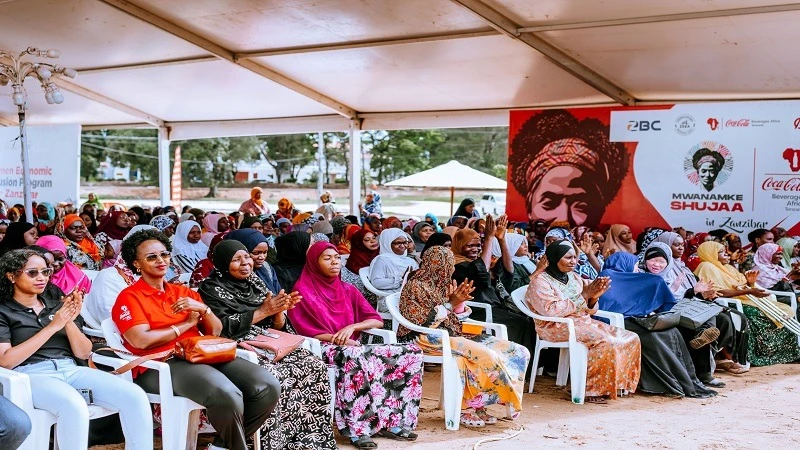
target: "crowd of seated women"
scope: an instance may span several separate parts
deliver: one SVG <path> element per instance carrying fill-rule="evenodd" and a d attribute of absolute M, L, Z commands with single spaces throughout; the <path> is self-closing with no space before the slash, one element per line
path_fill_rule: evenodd
<path fill-rule="evenodd" d="M 177 358 L 168 358 L 174 393 L 205 406 L 204 419 L 216 431 L 209 448 L 244 450 L 256 434 L 263 449 L 335 449 L 334 429 L 357 448 L 377 448 L 376 438 L 414 441 L 422 393 L 423 355 L 441 355 L 441 336 L 398 327 L 396 343 L 367 344 L 362 334 L 385 327 L 380 296 L 365 286 L 363 276 L 381 293 L 399 293 L 400 314 L 415 325 L 446 330 L 462 382 L 461 424 L 478 428 L 498 423 L 488 406 L 504 405 L 513 420 L 523 408 L 523 385 L 539 369 L 530 365 L 536 339 L 567 341 L 567 326 L 548 317 L 572 318 L 576 339 L 588 347 L 586 402 L 599 403 L 637 392 L 676 397 L 707 398 L 726 386 L 722 374 L 743 375 L 753 366 L 787 363 L 800 359 L 798 339 L 792 331 L 795 280 L 800 279 L 800 245 L 783 230 L 757 230 L 746 236 L 749 248 L 733 233 L 648 229 L 635 238 L 629 227 L 617 223 L 601 230 L 537 221 L 527 224 L 511 224 L 506 217 L 481 217 L 469 199 L 443 224 L 431 213 L 421 221 L 383 216 L 379 193 L 371 192 L 357 217 L 340 215 L 329 195 L 318 212 L 300 212 L 284 197 L 272 215 L 255 189 L 240 213 L 230 215 L 199 210 L 112 211 L 96 226 L 93 208 L 87 217 L 44 209 L 41 223 L 12 222 L 0 247 L 0 366 L 30 375 L 34 406 L 54 413 L 58 424 L 56 436 L 60 448 L 81 449 L 89 445 L 89 417 L 80 389 L 92 389 L 95 404 L 118 409 L 127 449 L 152 449 L 155 416 L 144 393 L 158 393 L 158 374 L 149 369 L 133 369 L 134 384 L 83 364 L 98 343 L 86 338 L 84 327 L 98 329 L 109 319 L 117 326 L 127 352 L 140 357 L 169 350 L 181 339 L 206 334 L 243 342 L 268 337 L 276 330 L 320 340 L 320 355 L 300 347 L 279 358 L 267 351 L 257 351 L 258 365 L 241 359 L 219 364 L 193 364 Z M 698 327 L 677 323 L 653 327 L 654 320 L 681 302 L 713 302 L 720 298 L 740 300 L 742 312 L 726 303 Z M 488 313 L 508 330 L 508 341 L 462 325 L 466 319 L 485 320 Z M 624 315 L 624 328 L 614 327 L 594 316 L 599 309 Z M 515 305 L 510 293 L 526 289 L 524 311 Z M 551 373 L 555 361 L 545 356 L 539 362 Z M 335 371 L 335 383 L 329 384 L 329 367 Z"/>

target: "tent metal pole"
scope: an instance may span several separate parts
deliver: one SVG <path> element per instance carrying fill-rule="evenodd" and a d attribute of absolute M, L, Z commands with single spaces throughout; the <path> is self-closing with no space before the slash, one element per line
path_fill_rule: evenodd
<path fill-rule="evenodd" d="M 29 166 L 29 158 L 27 137 L 26 116 L 25 110 L 26 104 L 18 105 L 18 114 L 20 134 L 21 150 L 21 161 L 23 173 L 23 192 L 26 221 L 34 225 L 36 216 L 32 207 L 31 184 Z"/>
<path fill-rule="evenodd" d="M 450 191 L 450 215 L 452 218 L 454 211 L 453 212 L 454 203 L 454 192 L 455 188 L 451 186 Z"/>
<path fill-rule="evenodd" d="M 350 172 L 349 189 L 349 199 L 350 213 L 355 216 L 359 217 L 360 213 L 359 209 L 361 185 L 362 167 L 362 151 L 361 128 L 361 120 L 358 119 L 350 121 L 349 134 L 349 148 L 350 152 L 349 163 Z"/>
<path fill-rule="evenodd" d="M 169 147 L 170 149 L 169 130 L 165 127 L 158 127 L 158 178 L 160 206 L 171 205 L 171 177 L 170 156 Z"/>
<path fill-rule="evenodd" d="M 323 132 L 319 132 L 317 138 L 317 153 L 316 157 L 318 165 L 317 176 L 317 189 L 318 205 L 321 205 L 321 201 L 320 199 L 324 190 L 324 183 L 325 183 L 323 165 L 325 163 L 324 142 L 324 136 Z"/>

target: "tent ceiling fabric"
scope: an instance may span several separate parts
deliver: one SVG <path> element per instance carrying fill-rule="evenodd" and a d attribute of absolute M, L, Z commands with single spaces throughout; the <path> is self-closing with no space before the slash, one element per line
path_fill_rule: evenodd
<path fill-rule="evenodd" d="M 400 0 L 9 0 L 0 2 L 0 49 L 19 51 L 30 45 L 63 51 L 59 64 L 83 70 L 62 105 L 46 105 L 35 83 L 28 83 L 31 124 L 78 122 L 87 126 L 166 125 L 174 138 L 348 129 L 352 118 L 363 128 L 413 128 L 506 125 L 508 110 L 518 108 L 617 104 L 627 98 L 635 102 L 798 98 L 800 94 L 800 63 L 789 43 L 799 40 L 800 3 L 758 0 L 659 1 L 655 0 Z M 0 88 L 0 126 L 16 123 L 16 112 L 8 88 Z M 557 55 L 539 53 L 550 46 Z"/>
<path fill-rule="evenodd" d="M 434 187 L 464 189 L 500 189 L 505 190 L 507 187 L 507 182 L 477 170 L 453 160 L 446 163 L 430 169 L 405 177 L 386 183 L 387 186 L 410 187 Z"/>

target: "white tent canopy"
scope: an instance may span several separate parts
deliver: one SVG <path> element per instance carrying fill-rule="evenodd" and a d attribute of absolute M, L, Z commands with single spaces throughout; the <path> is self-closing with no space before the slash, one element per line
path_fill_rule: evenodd
<path fill-rule="evenodd" d="M 508 182 L 462 164 L 454 160 L 430 169 L 405 177 L 386 183 L 387 186 L 406 187 L 437 187 L 450 188 L 451 194 L 451 215 L 454 198 L 454 189 L 500 189 L 505 190 Z"/>
<path fill-rule="evenodd" d="M 66 103 L 48 106 L 33 80 L 25 86 L 31 91 L 28 124 L 79 123 L 87 127 L 147 126 L 160 128 L 162 189 L 169 189 L 168 141 L 216 136 L 346 130 L 354 134 L 353 151 L 359 150 L 358 130 L 506 125 L 509 108 L 658 103 L 686 101 L 796 98 L 800 96 L 800 61 L 791 42 L 797 42 L 800 3 L 754 0 L 659 1 L 655 0 L 340 0 L 6 0 L 0 1 L 0 48 L 17 52 L 29 46 L 61 49 L 61 64 L 80 70 L 77 80 L 58 80 Z M 17 124 L 9 88 L 0 88 L 0 126 Z M 353 158 L 353 172 L 360 173 L 360 158 Z"/>

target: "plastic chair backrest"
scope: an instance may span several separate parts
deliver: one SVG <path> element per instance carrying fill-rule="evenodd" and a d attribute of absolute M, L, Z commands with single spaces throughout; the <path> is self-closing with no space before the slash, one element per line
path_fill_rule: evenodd
<path fill-rule="evenodd" d="M 527 305 L 525 301 L 525 297 L 527 289 L 527 286 L 522 286 L 515 290 L 510 294 L 513 302 L 518 309 L 524 313 L 529 314 L 534 314 Z"/>
<path fill-rule="evenodd" d="M 89 280 L 92 281 L 96 278 L 99 273 L 99 271 L 93 270 L 83 270 L 84 273 Z"/>
<path fill-rule="evenodd" d="M 109 347 L 119 349 L 124 349 L 121 333 L 111 318 L 103 320 L 101 324 L 103 334 Z"/>
<path fill-rule="evenodd" d="M 359 277 L 361 278 L 362 282 L 367 290 L 380 297 L 386 297 L 392 294 L 392 292 L 383 291 L 378 289 L 373 285 L 369 279 L 369 275 L 370 267 L 364 267 L 359 270 Z"/>

